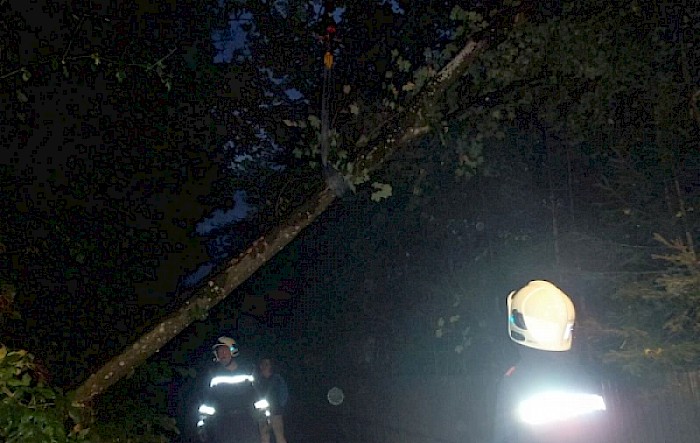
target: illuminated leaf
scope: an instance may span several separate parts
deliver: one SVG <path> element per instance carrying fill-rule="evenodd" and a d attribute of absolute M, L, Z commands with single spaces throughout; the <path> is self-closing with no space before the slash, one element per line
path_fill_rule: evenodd
<path fill-rule="evenodd" d="M 16 92 L 16 96 L 19 101 L 23 103 L 24 103 L 28 102 L 28 98 L 22 91 L 18 90 Z"/>
<path fill-rule="evenodd" d="M 407 72 L 411 69 L 411 65 L 410 61 L 406 60 L 400 58 L 397 62 L 397 66 L 400 72 Z"/>
<path fill-rule="evenodd" d="M 319 130 L 321 125 L 320 119 L 317 116 L 313 115 L 309 115 L 308 118 L 308 120 L 312 128 Z"/>
<path fill-rule="evenodd" d="M 361 137 L 357 140 L 356 145 L 358 147 L 362 147 L 366 146 L 369 140 L 367 136 L 363 134 L 363 135 L 359 136 Z"/>
<path fill-rule="evenodd" d="M 372 183 L 372 187 L 376 189 L 371 196 L 372 201 L 378 202 L 391 196 L 392 194 L 392 189 L 391 185 L 376 182 Z"/>

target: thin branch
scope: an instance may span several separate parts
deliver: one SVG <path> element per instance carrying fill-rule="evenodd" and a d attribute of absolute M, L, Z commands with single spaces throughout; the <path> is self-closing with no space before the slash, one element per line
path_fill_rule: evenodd
<path fill-rule="evenodd" d="M 171 49 L 169 53 L 162 57 L 158 60 L 145 68 L 149 71 L 154 67 L 158 65 L 171 56 L 177 51 L 177 48 L 173 48 L 175 49 Z"/>
<path fill-rule="evenodd" d="M 23 69 L 21 68 L 10 72 L 1 76 L 0 75 L 0 80 L 2 80 L 8 78 L 12 76 L 20 73 L 23 72 Z"/>
<path fill-rule="evenodd" d="M 685 232 L 687 247 L 694 261 L 696 258 L 696 253 L 694 245 L 693 236 L 691 232 L 691 229 L 688 224 L 686 207 L 685 206 L 685 200 L 681 192 L 678 178 L 674 166 L 674 181 L 673 181 L 677 197 L 680 210 L 681 217 Z"/>
<path fill-rule="evenodd" d="M 62 64 L 64 64 L 65 66 L 66 57 L 71 48 L 72 45 L 75 38 L 85 19 L 85 17 L 82 17 L 76 25 L 68 44 L 62 56 L 61 60 Z"/>
<path fill-rule="evenodd" d="M 150 64 L 136 63 L 128 63 L 123 66 L 128 66 L 142 68 L 149 71 L 173 55 L 178 49 L 174 48 L 165 55 L 156 61 Z M 86 59 L 90 59 L 94 58 L 97 52 L 93 52 L 89 54 L 83 54 L 66 57 L 66 51 L 64 51 L 61 61 L 64 66 L 68 62 Z M 27 71 L 26 67 L 22 67 L 1 75 L 0 76 L 0 81 Z M 119 61 L 108 57 L 100 57 L 100 59 L 108 63 L 119 64 Z M 44 59 L 44 60 L 29 64 L 28 66 L 34 66 L 43 64 L 48 62 L 49 60 Z"/>
<path fill-rule="evenodd" d="M 697 89 L 692 95 L 690 99 L 691 114 L 695 118 L 696 122 L 700 125 L 700 111 L 698 108 L 698 103 L 700 100 L 700 89 Z"/>
<path fill-rule="evenodd" d="M 334 191 L 327 187 L 310 198 L 275 228 L 257 240 L 246 250 L 213 275 L 207 283 L 199 287 L 191 298 L 177 311 L 156 325 L 134 343 L 95 372 L 73 392 L 73 403 L 79 405 L 88 405 L 91 399 L 103 392 L 138 366 L 204 313 L 223 300 L 315 220 L 336 198 Z M 404 143 L 411 141 L 425 132 L 420 116 L 429 103 L 440 100 L 442 94 L 459 75 L 488 45 L 487 40 L 471 40 L 458 55 L 459 64 L 450 63 L 438 77 L 441 81 L 427 86 L 401 117 L 388 138 L 357 160 L 358 170 L 374 171 Z"/>

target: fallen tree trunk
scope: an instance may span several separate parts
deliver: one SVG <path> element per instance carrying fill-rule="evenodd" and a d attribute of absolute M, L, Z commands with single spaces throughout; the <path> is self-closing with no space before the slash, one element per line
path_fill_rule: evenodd
<path fill-rule="evenodd" d="M 73 392 L 73 403 L 77 406 L 84 406 L 94 397 L 99 395 L 141 364 L 194 321 L 205 316 L 209 310 L 223 300 L 235 289 L 253 274 L 266 262 L 281 250 L 328 208 L 335 198 L 332 190 L 326 188 L 312 197 L 289 217 L 281 222 L 277 227 L 258 239 L 245 251 L 235 258 L 223 269 L 197 289 L 183 307 L 166 318 L 117 356 L 113 358 L 93 374 Z M 399 148 L 429 132 L 420 117 L 427 104 L 434 104 L 442 95 L 462 74 L 472 61 L 493 41 L 494 35 L 490 34 L 478 39 L 468 41 L 456 55 L 417 96 L 385 139 L 377 142 L 374 148 L 356 160 L 356 171 L 374 171 Z M 512 15 L 508 20 L 512 24 Z"/>

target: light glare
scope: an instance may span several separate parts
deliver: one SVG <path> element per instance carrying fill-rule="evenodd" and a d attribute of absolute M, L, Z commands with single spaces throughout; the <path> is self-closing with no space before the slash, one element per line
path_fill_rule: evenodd
<path fill-rule="evenodd" d="M 555 392 L 546 392 L 534 396 L 521 402 L 518 407 L 517 413 L 522 421 L 529 424 L 536 425 L 565 420 L 582 415 L 598 411 L 603 411 L 607 408 L 603 399 L 600 395 L 579 393 Z"/>

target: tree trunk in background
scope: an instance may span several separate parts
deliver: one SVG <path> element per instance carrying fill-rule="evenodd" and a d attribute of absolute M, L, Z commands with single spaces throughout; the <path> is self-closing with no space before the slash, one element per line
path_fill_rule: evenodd
<path fill-rule="evenodd" d="M 281 250 L 328 208 L 336 197 L 331 190 L 326 188 L 315 195 L 273 230 L 257 240 L 244 252 L 234 259 L 223 269 L 198 288 L 184 306 L 161 322 L 94 373 L 73 392 L 73 403 L 78 406 L 86 406 L 91 399 L 100 394 L 132 371 L 193 322 L 204 317 L 209 310 L 223 300 L 235 289 L 258 270 L 261 266 Z M 425 107 L 436 104 L 444 92 L 459 78 L 466 68 L 488 45 L 486 38 L 478 41 L 470 40 L 438 74 L 435 78 L 417 97 L 398 120 L 399 122 L 386 139 L 377 141 L 375 148 L 360 157 L 356 163 L 355 171 L 374 170 L 398 148 L 426 134 L 430 130 L 418 117 Z"/>

